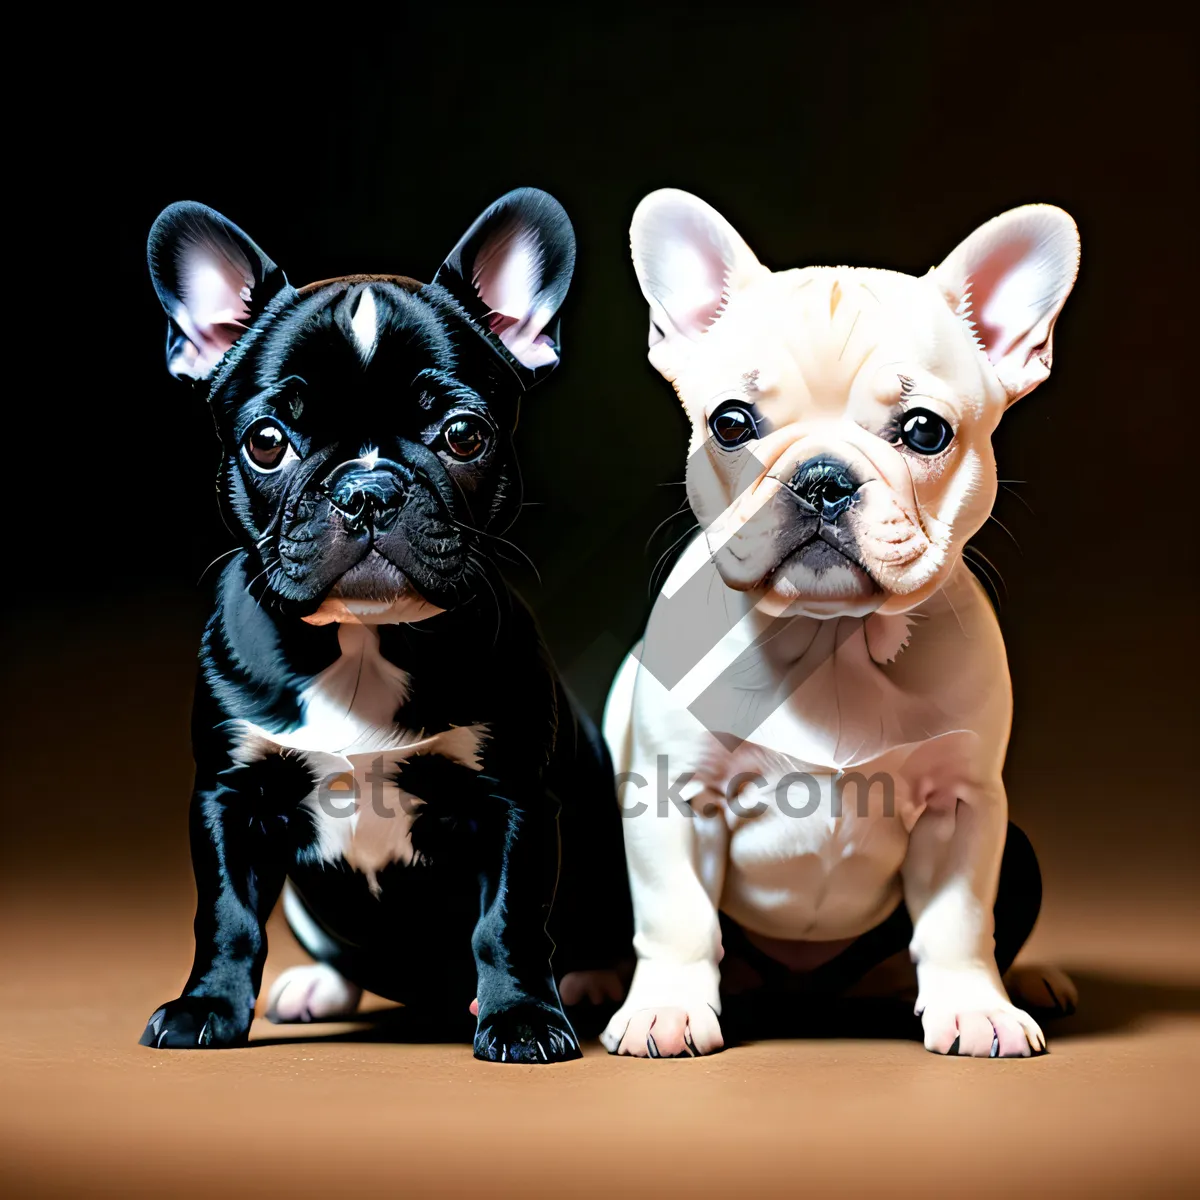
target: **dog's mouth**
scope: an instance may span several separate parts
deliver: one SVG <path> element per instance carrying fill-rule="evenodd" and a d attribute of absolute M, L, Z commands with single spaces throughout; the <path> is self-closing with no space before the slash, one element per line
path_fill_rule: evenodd
<path fill-rule="evenodd" d="M 339 578 L 329 592 L 329 598 L 350 601 L 389 604 L 406 592 L 416 593 L 407 575 L 376 548 L 372 548 L 362 559 Z"/>
<path fill-rule="evenodd" d="M 423 597 L 406 574 L 376 549 L 372 548 L 367 555 L 339 578 L 315 612 L 303 618 L 306 623 L 318 625 L 337 623 L 377 625 L 382 624 L 413 623 L 445 611 Z"/>
<path fill-rule="evenodd" d="M 851 547 L 846 545 L 829 526 L 822 526 L 800 545 L 784 556 L 765 582 L 769 589 L 798 595 L 811 594 L 826 599 L 842 596 L 848 599 L 860 599 L 879 592 L 879 585 Z"/>
<path fill-rule="evenodd" d="M 817 534 L 787 557 L 786 562 L 798 562 L 818 575 L 838 567 L 847 567 L 870 580 L 870 574 L 853 553 L 830 539 Z"/>

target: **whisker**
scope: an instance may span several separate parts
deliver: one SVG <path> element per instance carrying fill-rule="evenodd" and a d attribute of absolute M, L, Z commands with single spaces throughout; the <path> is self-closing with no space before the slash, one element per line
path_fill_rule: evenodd
<path fill-rule="evenodd" d="M 978 566 L 983 575 L 982 581 L 992 597 L 998 611 L 1002 605 L 1001 590 L 1007 598 L 1008 589 L 999 570 L 984 553 L 974 546 L 966 546 L 963 553 L 968 562 Z"/>
<path fill-rule="evenodd" d="M 1022 482 L 1024 481 L 1004 481 L 999 481 L 1001 486 L 1023 505 L 1030 514 L 1036 516 L 1036 513 L 1032 506 L 1013 488 L 1008 484 Z"/>
<path fill-rule="evenodd" d="M 527 564 L 537 580 L 539 587 L 544 586 L 539 572 L 534 562 L 519 546 L 502 536 L 475 527 L 457 518 L 441 495 L 433 488 L 432 494 L 442 511 L 443 518 L 460 530 L 479 538 L 484 538 L 509 547 Z M 452 482 L 463 499 L 464 507 L 468 501 L 458 481 L 452 478 Z M 472 548 L 482 555 L 487 555 L 485 548 L 477 545 Z M 508 561 L 518 561 L 509 558 Z"/>
<path fill-rule="evenodd" d="M 248 594 L 250 594 L 250 590 L 257 580 L 268 574 L 272 568 L 270 563 L 268 565 L 248 582 L 244 590 Z"/>
<path fill-rule="evenodd" d="M 1019 544 L 1015 536 L 1003 522 L 993 515 L 989 513 L 988 520 L 992 521 L 1000 527 L 1010 539 L 1017 548 L 1019 552 L 1023 553 Z"/>
<path fill-rule="evenodd" d="M 688 538 L 696 531 L 700 529 L 699 522 L 693 522 L 679 537 L 675 539 L 659 557 L 652 572 L 647 594 L 652 599 L 656 594 L 658 586 L 656 582 L 660 568 L 663 568 L 669 557 L 684 540 Z"/>
<path fill-rule="evenodd" d="M 231 549 L 224 552 L 212 560 L 202 571 L 197 580 L 196 586 L 200 585 L 211 568 L 224 559 L 233 554 L 237 553 L 241 547 L 236 546 Z"/>
<path fill-rule="evenodd" d="M 942 593 L 950 607 L 963 636 L 967 638 L 966 630 L 962 623 L 961 617 L 958 613 L 948 589 L 943 589 Z"/>
<path fill-rule="evenodd" d="M 519 546 L 502 536 L 478 529 L 450 518 L 452 522 L 461 528 L 473 534 L 501 544 L 510 548 L 527 564 L 537 580 L 538 584 L 542 587 L 542 580 L 535 563 Z M 508 561 L 517 562 L 517 559 L 507 559 Z"/>
<path fill-rule="evenodd" d="M 681 506 L 658 524 L 647 538 L 644 548 L 644 553 L 648 553 L 650 549 L 650 545 L 656 535 L 666 526 L 683 515 L 689 515 L 691 511 L 685 500 Z"/>

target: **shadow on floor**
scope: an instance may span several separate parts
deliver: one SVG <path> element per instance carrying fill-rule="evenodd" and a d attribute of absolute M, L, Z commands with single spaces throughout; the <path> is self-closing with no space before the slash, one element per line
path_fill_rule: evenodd
<path fill-rule="evenodd" d="M 1071 1017 L 1062 1019 L 1053 1025 L 1054 1034 L 1059 1037 L 1104 1035 L 1127 1031 L 1157 1017 L 1183 1014 L 1200 1015 L 1200 985 L 1109 974 L 1081 967 L 1077 969 L 1066 968 L 1079 990 L 1078 1011 Z"/>
<path fill-rule="evenodd" d="M 921 1027 L 909 1004 L 897 1000 L 863 999 L 822 999 L 766 990 L 728 1000 L 722 1020 L 728 1044 L 785 1038 L 921 1040 Z M 1200 1013 L 1200 987 L 1125 975 L 1112 975 L 1084 968 L 1068 971 L 1079 987 L 1079 1010 L 1069 1017 L 1034 1011 L 1051 1040 L 1126 1032 L 1158 1016 Z M 467 1014 L 449 1017 L 397 1007 L 361 1014 L 352 1030 L 323 1031 L 318 1023 L 302 1034 L 289 1031 L 254 1039 L 251 1048 L 319 1042 L 470 1043 L 474 1032 L 475 1020 Z M 578 1034 L 585 1039 L 597 1037 L 612 1010 L 592 1009 L 570 1013 Z"/>
<path fill-rule="evenodd" d="M 818 999 L 761 992 L 731 1000 L 722 1018 L 730 1041 L 768 1040 L 775 1038 L 859 1038 L 922 1041 L 922 1029 L 910 1002 L 887 999 Z M 1078 1010 L 1066 1016 L 1057 1010 L 1030 1010 L 1052 1041 L 1074 1037 L 1110 1035 L 1130 1030 L 1157 1017 L 1178 1014 L 1200 1014 L 1200 986 L 1080 968 L 1066 970 L 1079 988 Z"/>

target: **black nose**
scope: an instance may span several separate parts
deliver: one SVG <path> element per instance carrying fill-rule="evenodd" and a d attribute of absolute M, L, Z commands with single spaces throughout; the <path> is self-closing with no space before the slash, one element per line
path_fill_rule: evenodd
<path fill-rule="evenodd" d="M 391 470 L 351 470 L 330 481 L 329 499 L 331 504 L 342 514 L 343 522 L 348 531 L 357 533 L 367 529 L 382 532 L 393 524 L 404 502 L 405 492 L 402 480 Z"/>
<path fill-rule="evenodd" d="M 849 507 L 859 486 L 846 465 L 834 459 L 816 458 L 803 463 L 796 471 L 789 485 L 793 492 L 816 510 L 825 521 L 832 522 Z"/>

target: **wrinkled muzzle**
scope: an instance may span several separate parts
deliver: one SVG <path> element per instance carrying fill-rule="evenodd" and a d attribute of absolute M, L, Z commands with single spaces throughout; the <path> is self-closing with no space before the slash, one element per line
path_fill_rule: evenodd
<path fill-rule="evenodd" d="M 739 488 L 704 529 L 714 561 L 727 585 L 738 590 L 771 589 L 787 600 L 815 602 L 822 608 L 844 604 L 853 610 L 880 603 L 902 580 L 903 571 L 928 550 L 930 541 L 922 529 L 911 479 L 902 458 L 877 439 L 871 452 L 845 437 L 807 436 L 784 438 L 774 435 L 743 456 L 734 473 Z M 721 481 L 712 469 L 708 482 L 698 478 L 692 490 L 698 492 Z M 706 511 L 716 506 L 700 501 Z"/>
<path fill-rule="evenodd" d="M 387 605 L 401 598 L 414 596 L 442 609 L 461 603 L 469 593 L 470 523 L 454 512 L 455 497 L 436 462 L 429 465 L 382 457 L 375 452 L 333 465 L 306 480 L 299 494 L 284 501 L 263 548 L 271 588 L 285 601 L 314 608 L 327 598 Z"/>

